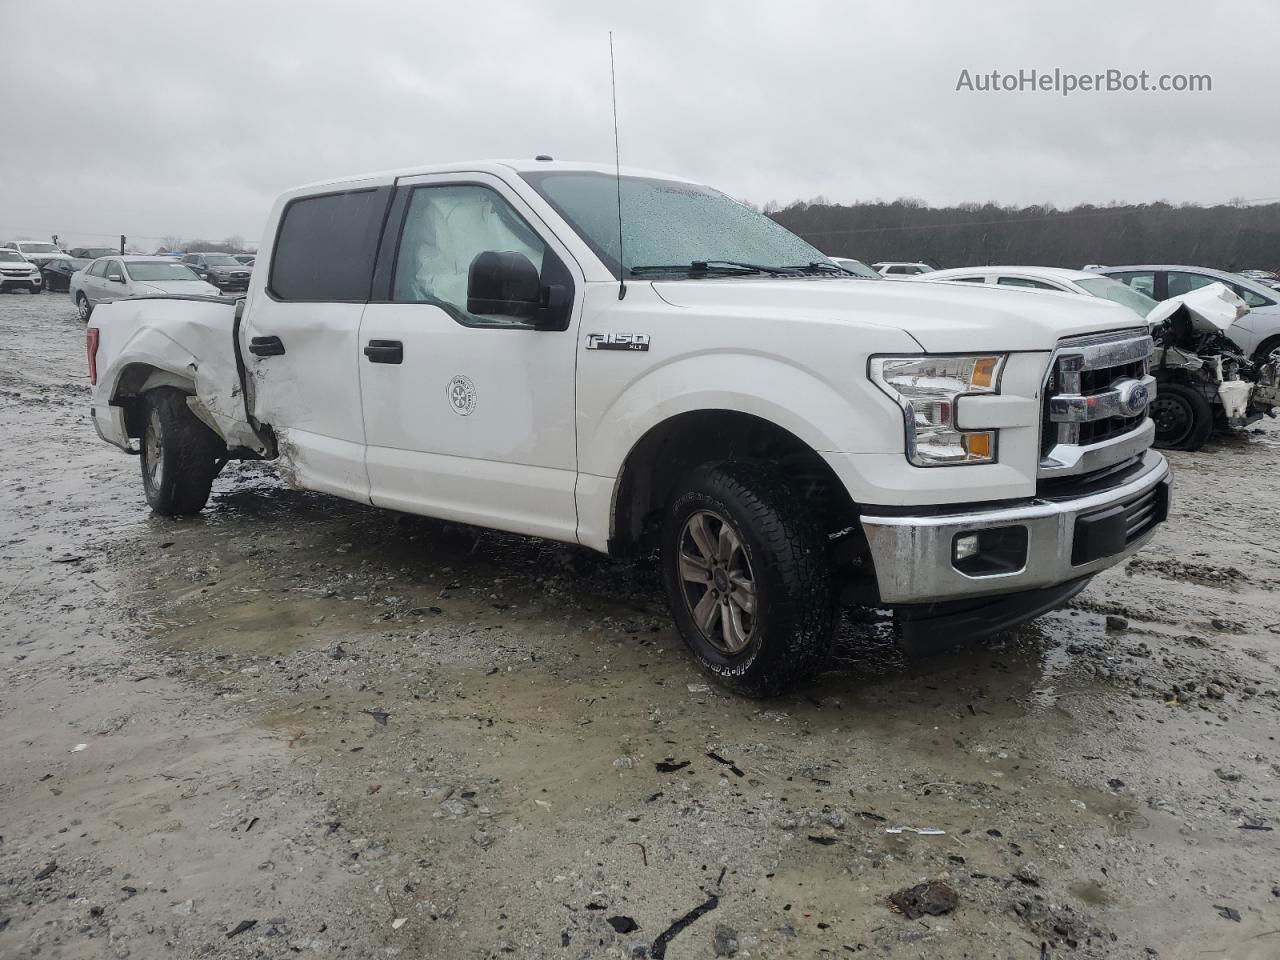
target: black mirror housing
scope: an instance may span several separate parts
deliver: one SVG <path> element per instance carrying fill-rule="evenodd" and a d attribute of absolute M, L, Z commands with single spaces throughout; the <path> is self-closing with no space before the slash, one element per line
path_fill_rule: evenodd
<path fill-rule="evenodd" d="M 469 267 L 467 311 L 478 316 L 497 315 L 534 319 L 540 305 L 541 293 L 541 280 L 537 269 L 529 258 L 518 252 L 485 251 L 476 256 Z"/>

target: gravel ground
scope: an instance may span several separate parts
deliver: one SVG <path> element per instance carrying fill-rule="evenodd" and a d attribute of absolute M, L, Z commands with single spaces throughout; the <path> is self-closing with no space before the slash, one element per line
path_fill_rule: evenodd
<path fill-rule="evenodd" d="M 285 487 L 265 465 L 228 466 L 204 515 L 174 522 L 147 513 L 135 460 L 96 440 L 88 417 L 82 327 L 65 295 L 0 297 L 0 492 L 0 957 L 556 957 L 1181 957 L 1273 958 L 1280 955 L 1280 801 L 1277 510 L 1280 431 L 1270 425 L 1175 458 L 1174 518 L 1142 556 L 1100 577 L 1068 607 L 995 642 L 913 664 L 850 622 L 842 633 L 840 668 L 794 696 L 758 704 L 710 688 L 680 649 L 651 567 L 607 561 L 558 545 L 378 511 Z M 894 891 L 933 880 L 924 904 L 944 913 L 920 915 Z"/>

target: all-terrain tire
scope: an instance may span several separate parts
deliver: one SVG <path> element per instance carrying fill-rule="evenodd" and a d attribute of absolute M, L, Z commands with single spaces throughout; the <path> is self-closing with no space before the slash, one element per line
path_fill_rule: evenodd
<path fill-rule="evenodd" d="M 1149 413 L 1156 425 L 1154 446 L 1160 449 L 1191 451 L 1199 450 L 1209 438 L 1214 428 L 1214 414 L 1212 406 L 1202 393 L 1192 388 L 1179 384 L 1164 383 L 1160 385 L 1156 398 L 1152 402 Z"/>
<path fill-rule="evenodd" d="M 716 680 L 739 693 L 755 697 L 775 696 L 823 668 L 830 654 L 836 605 L 826 541 L 810 507 L 791 489 L 780 472 L 768 464 L 747 461 L 706 464 L 694 469 L 676 488 L 664 512 L 660 543 L 663 579 L 678 630 L 702 668 Z M 692 527 L 700 518 L 718 532 L 726 521 L 737 543 L 737 578 L 745 569 L 753 584 L 753 614 L 738 619 L 740 650 L 728 642 L 729 627 L 721 634 L 727 611 L 708 633 L 695 619 L 702 585 L 688 579 L 681 562 L 693 546 Z M 714 581 L 710 575 L 705 589 L 712 592 Z"/>
<path fill-rule="evenodd" d="M 142 405 L 141 469 L 146 499 L 154 512 L 165 517 L 198 513 L 206 504 L 210 494 L 212 482 L 219 469 L 219 458 L 225 455 L 225 447 L 221 439 L 192 413 L 186 402 L 186 395 L 173 387 L 161 387 L 144 394 Z"/>

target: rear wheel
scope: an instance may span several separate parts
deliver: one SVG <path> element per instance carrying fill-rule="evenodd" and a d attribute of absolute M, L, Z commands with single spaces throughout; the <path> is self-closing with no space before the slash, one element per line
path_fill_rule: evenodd
<path fill-rule="evenodd" d="M 82 292 L 76 296 L 76 304 L 80 319 L 86 322 L 90 319 L 92 312 L 92 307 L 85 294 Z"/>
<path fill-rule="evenodd" d="M 773 696 L 820 669 L 826 662 L 831 644 L 835 606 L 824 537 L 812 513 L 787 485 L 779 472 L 767 465 L 748 462 L 729 462 L 696 468 L 677 489 L 665 511 L 661 542 L 663 576 L 674 618 L 684 640 L 704 670 L 729 687 L 751 696 Z"/>
<path fill-rule="evenodd" d="M 1214 424 L 1213 410 L 1208 400 L 1197 390 L 1178 384 L 1161 384 L 1156 397 L 1150 404 L 1149 413 L 1155 424 L 1155 437 L 1154 444 L 1157 448 L 1191 451 L 1200 449 L 1211 435 Z"/>
<path fill-rule="evenodd" d="M 149 391 L 143 398 L 142 410 L 141 469 L 146 499 L 154 512 L 166 516 L 198 513 L 206 504 L 225 449 L 221 439 L 193 414 L 186 404 L 186 396 L 176 388 L 164 387 Z"/>

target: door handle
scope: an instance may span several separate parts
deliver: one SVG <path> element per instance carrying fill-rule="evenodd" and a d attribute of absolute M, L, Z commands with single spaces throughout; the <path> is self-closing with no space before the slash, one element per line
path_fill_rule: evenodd
<path fill-rule="evenodd" d="M 395 364 L 401 364 L 403 360 L 403 342 L 394 340 L 370 340 L 362 352 L 372 363 Z"/>
<path fill-rule="evenodd" d="M 278 336 L 256 336 L 251 339 L 249 349 L 251 354 L 260 357 L 264 357 L 284 355 L 286 351 L 282 342 Z"/>

